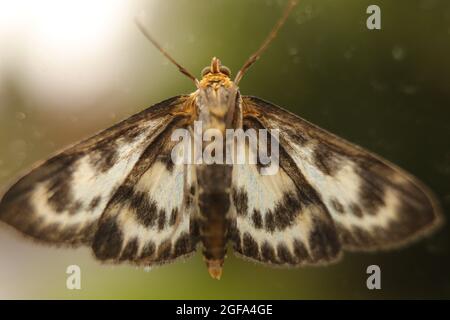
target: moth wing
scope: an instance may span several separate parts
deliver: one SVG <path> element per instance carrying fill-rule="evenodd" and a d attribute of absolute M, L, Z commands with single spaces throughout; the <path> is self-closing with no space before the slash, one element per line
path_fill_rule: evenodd
<path fill-rule="evenodd" d="M 188 164 L 175 164 L 172 158 L 172 151 L 175 147 L 175 142 L 170 140 L 173 129 L 182 127 L 182 123 L 174 122 L 159 136 L 152 143 L 145 151 L 128 176 L 112 197 L 98 223 L 98 228 L 93 241 L 92 247 L 95 254 L 98 259 L 111 262 L 126 261 L 140 265 L 157 265 L 173 261 L 177 258 L 189 255 L 194 251 L 199 238 L 194 219 L 197 211 L 196 183 L 195 166 Z M 178 156 L 183 156 L 191 147 L 181 143 L 176 149 Z"/>
<path fill-rule="evenodd" d="M 234 252 L 243 257 L 255 261 L 273 265 L 290 266 L 309 264 L 327 263 L 338 259 L 341 251 L 340 241 L 331 216 L 323 204 L 317 191 L 309 184 L 293 162 L 280 146 L 278 170 L 274 171 L 270 174 L 262 174 L 263 166 L 247 161 L 243 164 L 234 164 L 233 169 L 231 198 L 234 209 L 232 219 L 230 237 L 234 245 Z M 244 130 L 253 129 L 261 129 L 261 125 L 252 119 L 243 119 Z M 260 150 L 247 144 L 246 148 L 247 160 Z"/>
<path fill-rule="evenodd" d="M 26 235 L 38 240 L 50 243 L 75 245 L 91 243 L 97 229 L 99 220 L 107 205 L 118 189 L 123 183 L 152 141 L 161 134 L 174 119 L 174 115 L 183 113 L 189 96 L 177 96 L 155 105 L 82 142 L 71 147 L 46 161 L 21 178 L 5 193 L 0 202 L 0 219 Z"/>
<path fill-rule="evenodd" d="M 280 149 L 283 149 L 310 186 L 316 191 L 333 222 L 343 248 L 353 250 L 370 250 L 401 246 L 434 229 L 442 221 L 440 208 L 433 194 L 421 182 L 393 164 L 316 126 L 281 108 L 255 97 L 243 97 L 243 118 L 255 121 L 264 128 L 280 130 Z"/>

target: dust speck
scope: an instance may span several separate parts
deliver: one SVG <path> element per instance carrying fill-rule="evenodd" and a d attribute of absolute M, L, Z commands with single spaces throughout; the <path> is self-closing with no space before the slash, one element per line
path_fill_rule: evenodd
<path fill-rule="evenodd" d="M 26 119 L 26 114 L 23 112 L 16 112 L 15 117 L 17 120 L 21 121 Z"/>
<path fill-rule="evenodd" d="M 402 61 L 405 57 L 406 53 L 404 48 L 400 46 L 396 45 L 392 50 L 392 56 L 394 60 L 398 61 Z"/>

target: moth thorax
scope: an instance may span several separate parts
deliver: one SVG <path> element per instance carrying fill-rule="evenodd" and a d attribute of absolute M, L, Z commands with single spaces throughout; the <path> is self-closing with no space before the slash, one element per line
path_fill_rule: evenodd
<path fill-rule="evenodd" d="M 230 117 L 230 113 L 234 108 L 235 93 L 233 95 L 233 89 L 222 87 L 224 86 L 209 86 L 201 90 L 197 100 L 199 115 L 199 120 L 202 121 L 203 127 L 204 130 L 211 129 L 217 129 L 224 132 L 227 127 L 227 121 Z"/>

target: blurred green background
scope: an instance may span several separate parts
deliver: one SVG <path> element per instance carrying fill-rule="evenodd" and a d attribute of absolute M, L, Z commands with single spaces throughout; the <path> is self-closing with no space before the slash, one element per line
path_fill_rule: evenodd
<path fill-rule="evenodd" d="M 12 181 L 18 173 L 62 147 L 89 135 L 168 97 L 195 91 L 193 84 L 164 59 L 143 37 L 133 23 L 133 16 L 146 11 L 146 23 L 151 32 L 180 63 L 196 74 L 216 56 L 235 72 L 258 46 L 281 14 L 286 1 L 236 0 L 178 0 L 168 1 L 74 0 L 0 1 L 0 190 Z M 448 218 L 450 198 L 450 4 L 447 0 L 301 0 L 277 39 L 241 82 L 241 94 L 255 95 L 284 107 L 320 126 L 381 155 L 416 175 L 435 191 Z M 47 248 L 24 239 L 5 226 L 0 225 L 0 298 L 47 298 L 70 299 L 90 298 L 161 299 L 260 299 L 313 299 L 450 298 L 450 235 L 448 224 L 432 236 L 401 250 L 378 253 L 347 253 L 339 264 L 325 267 L 292 269 L 272 269 L 236 259 L 229 250 L 222 280 L 214 281 L 209 276 L 199 253 L 188 260 L 146 271 L 134 267 L 102 265 L 96 261 L 88 248 L 72 249 Z M 80 265 L 82 272 L 82 290 L 66 290 L 66 267 L 72 264 Z M 382 14 L 382 31 L 366 29 L 366 8 L 372 4 L 380 5 Z M 366 289 L 366 267 L 372 264 L 380 265 L 382 290 Z"/>

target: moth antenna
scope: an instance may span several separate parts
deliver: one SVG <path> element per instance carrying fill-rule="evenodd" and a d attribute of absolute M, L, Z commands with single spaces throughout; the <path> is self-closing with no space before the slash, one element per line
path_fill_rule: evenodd
<path fill-rule="evenodd" d="M 257 51 L 252 55 L 249 58 L 240 69 L 235 78 L 234 81 L 237 85 L 239 83 L 243 76 L 254 63 L 259 59 L 261 55 L 267 48 L 277 35 L 277 34 L 280 29 L 285 23 L 291 12 L 297 4 L 299 0 L 290 0 L 286 7 L 284 12 L 267 37 Z"/>
<path fill-rule="evenodd" d="M 197 87 L 198 85 L 198 81 L 196 77 L 192 75 L 189 71 L 178 63 L 160 44 L 152 37 L 142 21 L 141 20 L 142 15 L 138 15 L 140 16 L 136 16 L 134 20 L 137 26 L 142 33 L 166 58 L 178 68 L 181 73 L 185 75 L 189 78 L 194 81 Z"/>

